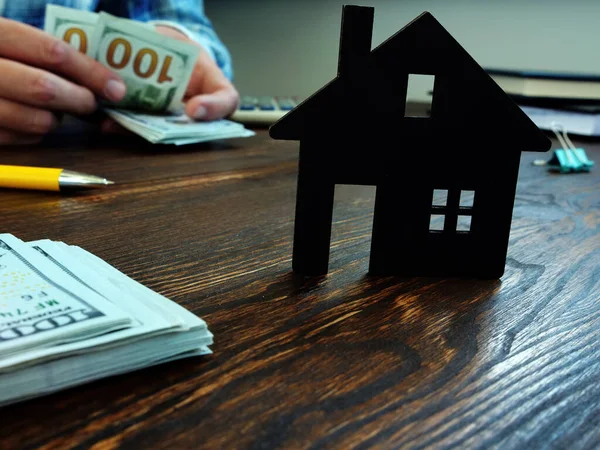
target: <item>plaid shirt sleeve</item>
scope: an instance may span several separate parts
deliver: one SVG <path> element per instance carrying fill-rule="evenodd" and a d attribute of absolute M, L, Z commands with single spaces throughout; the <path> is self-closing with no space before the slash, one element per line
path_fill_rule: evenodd
<path fill-rule="evenodd" d="M 202 0 L 103 0 L 98 7 L 110 13 L 135 20 L 173 27 L 201 45 L 205 48 L 227 77 L 231 80 L 233 76 L 231 57 L 226 47 L 220 40 L 214 30 L 210 21 L 205 15 Z"/>

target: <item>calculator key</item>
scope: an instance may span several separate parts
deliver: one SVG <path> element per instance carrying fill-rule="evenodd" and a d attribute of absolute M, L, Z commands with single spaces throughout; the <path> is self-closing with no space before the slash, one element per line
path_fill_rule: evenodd
<path fill-rule="evenodd" d="M 250 110 L 254 110 L 258 101 L 259 100 L 254 97 L 244 96 L 242 98 L 238 109 L 246 111 Z"/>
<path fill-rule="evenodd" d="M 291 110 L 296 106 L 296 102 L 291 98 L 287 97 L 289 98 L 279 98 L 278 100 L 279 108 L 282 110 L 287 111 Z"/>
<path fill-rule="evenodd" d="M 240 105 L 230 118 L 232 120 L 249 126 L 262 127 L 271 125 L 280 119 L 298 104 L 300 101 L 297 97 L 287 96 L 281 96 L 283 97 L 265 95 L 261 96 L 252 96 L 242 95 Z"/>
<path fill-rule="evenodd" d="M 267 111 L 272 111 L 276 109 L 275 107 L 274 100 L 272 97 L 260 97 L 258 101 L 258 106 L 260 110 Z"/>

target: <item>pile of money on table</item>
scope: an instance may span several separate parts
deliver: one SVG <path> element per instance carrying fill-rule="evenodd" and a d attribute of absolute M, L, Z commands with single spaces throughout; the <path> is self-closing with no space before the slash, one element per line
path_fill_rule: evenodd
<path fill-rule="evenodd" d="M 187 357 L 209 354 L 213 337 L 204 321 L 182 307 L 128 277 L 101 259 L 79 247 L 46 240 L 26 243 L 9 234 L 0 234 L 0 406 L 67 388 L 101 378 Z"/>
<path fill-rule="evenodd" d="M 96 13 L 47 4 L 44 31 L 63 40 L 104 65 L 121 76 L 127 87 L 126 97 L 115 105 L 105 104 L 104 111 L 122 126 L 154 143 L 174 144 L 179 145 L 203 142 L 218 139 L 251 136 L 255 134 L 238 123 L 226 120 L 207 122 L 195 122 L 183 114 L 183 98 L 194 68 L 200 50 L 197 46 L 160 34 L 149 24 L 116 17 L 106 13 Z"/>

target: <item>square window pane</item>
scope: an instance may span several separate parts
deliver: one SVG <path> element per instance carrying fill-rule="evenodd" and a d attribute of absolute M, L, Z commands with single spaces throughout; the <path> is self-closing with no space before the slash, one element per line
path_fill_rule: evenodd
<path fill-rule="evenodd" d="M 475 191 L 471 190 L 462 190 L 460 194 L 460 199 L 459 206 L 461 207 L 465 207 L 472 208 L 474 203 L 474 201 Z"/>
<path fill-rule="evenodd" d="M 444 231 L 445 215 L 440 215 L 432 214 L 430 218 L 430 223 L 429 227 L 430 231 Z"/>
<path fill-rule="evenodd" d="M 457 231 L 470 232 L 471 230 L 471 216 L 459 215 L 458 214 L 457 227 Z"/>
<path fill-rule="evenodd" d="M 434 189 L 433 193 L 432 204 L 434 206 L 447 206 L 448 192 L 448 190 L 440 189 Z"/>

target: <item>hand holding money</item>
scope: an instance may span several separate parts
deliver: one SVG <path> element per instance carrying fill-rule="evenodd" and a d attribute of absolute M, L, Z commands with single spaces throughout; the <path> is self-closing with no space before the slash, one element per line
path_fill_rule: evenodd
<path fill-rule="evenodd" d="M 110 103 L 104 102 L 104 106 L 158 115 L 158 119 L 151 119 L 151 123 L 177 124 L 177 131 L 167 133 L 159 132 L 165 136 L 180 136 L 176 140 L 164 139 L 170 143 L 193 143 L 207 140 L 206 135 L 197 135 L 203 127 L 195 127 L 189 122 L 189 134 L 182 130 L 180 125 L 185 122 L 178 116 L 174 122 L 166 119 L 174 113 L 185 113 L 191 118 L 198 120 L 215 120 L 230 114 L 236 108 L 239 97 L 236 90 L 203 48 L 190 40 L 177 30 L 163 27 L 156 30 L 149 25 L 116 17 L 102 12 L 97 14 L 48 4 L 46 11 L 45 30 L 68 43 L 79 51 L 92 57 L 122 77 L 127 87 L 126 95 L 120 101 Z M 230 122 L 220 121 L 210 126 L 211 139 L 252 135 L 241 126 L 232 127 Z M 135 122 L 135 127 L 128 126 L 133 121 L 117 121 L 122 126 L 141 135 L 152 142 L 164 142 L 153 134 L 153 141 L 139 131 L 147 128 Z M 110 122 L 104 124 L 105 131 L 113 127 Z M 232 132 L 233 128 L 239 130 L 238 134 Z M 109 116 L 114 118 L 112 113 L 107 109 Z"/>
<path fill-rule="evenodd" d="M 103 12 L 99 14 L 52 5 L 48 5 L 46 10 L 45 31 L 69 43 L 80 51 L 92 57 L 124 78 L 128 88 L 126 97 L 115 105 L 120 108 L 138 109 L 153 112 L 177 111 L 184 97 L 193 100 L 186 110 L 191 118 L 211 120 L 221 118 L 233 112 L 238 99 L 236 90 L 203 48 L 175 29 L 163 26 L 154 28 L 145 24 L 112 16 Z"/>
<path fill-rule="evenodd" d="M 0 126 L 0 145 L 19 144 L 26 144 L 38 141 L 45 134 L 52 130 L 58 123 L 57 112 L 65 112 L 79 115 L 92 113 L 96 108 L 96 97 L 110 101 L 119 101 L 125 94 L 125 88 L 119 75 L 88 56 L 75 50 L 62 41 L 32 27 L 0 17 L 0 28 L 2 35 L 0 42 Z"/>

